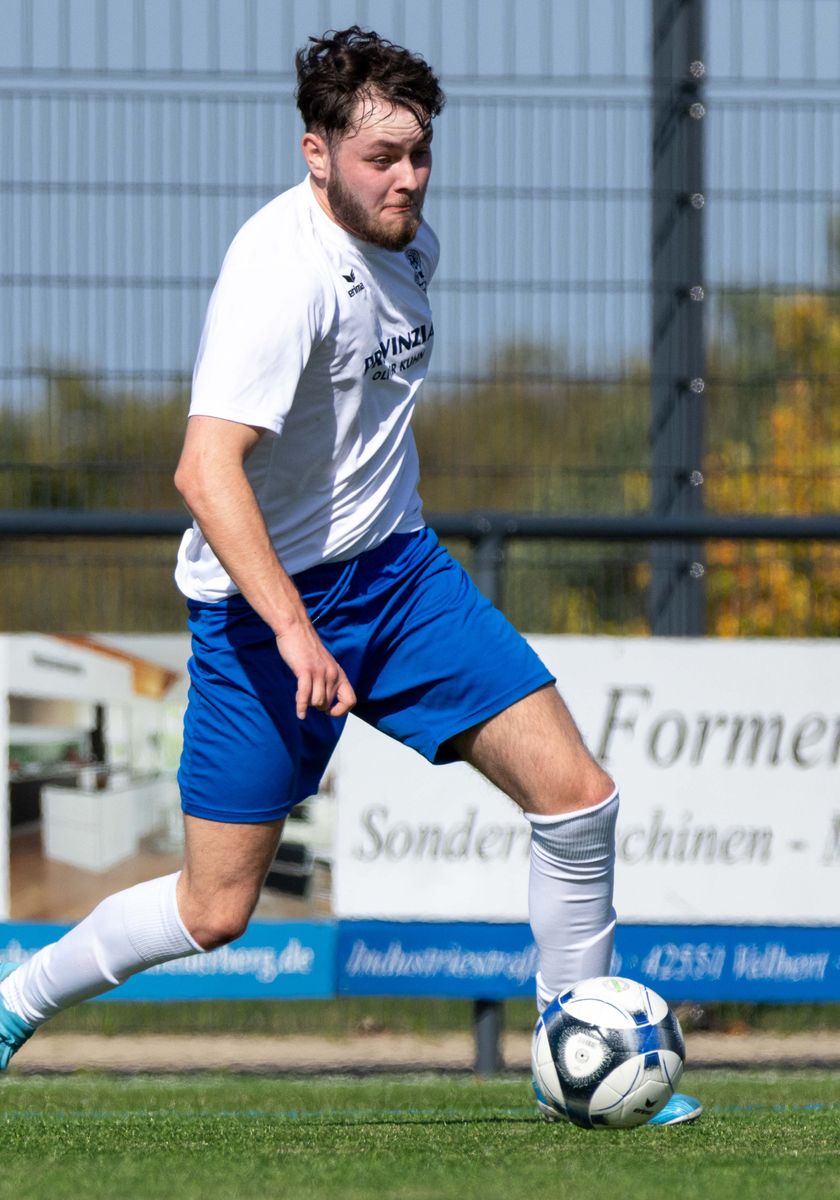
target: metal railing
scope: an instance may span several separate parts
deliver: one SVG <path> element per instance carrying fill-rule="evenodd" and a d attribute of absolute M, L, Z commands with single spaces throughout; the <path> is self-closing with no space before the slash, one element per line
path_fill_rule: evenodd
<path fill-rule="evenodd" d="M 706 512 L 695 515 L 659 515 L 653 514 L 556 516 L 486 511 L 428 514 L 428 523 L 441 537 L 466 544 L 470 551 L 467 565 L 478 586 L 499 608 L 508 609 L 505 582 L 511 544 L 544 543 L 592 548 L 634 543 L 638 547 L 667 546 L 680 577 L 690 585 L 702 583 L 708 568 L 695 557 L 697 545 L 726 541 L 743 545 L 763 543 L 834 545 L 840 541 L 840 515 L 820 514 L 805 516 L 731 515 Z M 139 542 L 157 544 L 179 538 L 191 523 L 187 512 L 56 509 L 0 509 L 0 557 L 5 546 L 33 552 L 40 541 L 49 546 L 81 544 L 88 547 L 99 542 L 124 546 Z M 100 580 L 96 565 L 87 565 L 81 553 L 71 563 L 79 590 L 98 588 Z M 152 557 L 142 568 L 162 577 L 173 568 L 173 547 L 167 547 L 166 557 Z M 651 620 L 649 632 L 656 632 L 655 622 Z M 119 555 L 111 566 L 119 570 Z M 836 583 L 840 601 L 840 577 Z M 644 563 L 645 554 L 634 561 Z"/>

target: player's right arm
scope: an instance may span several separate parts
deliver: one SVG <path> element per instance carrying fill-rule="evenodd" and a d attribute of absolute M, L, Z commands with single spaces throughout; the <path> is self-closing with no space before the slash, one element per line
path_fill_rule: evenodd
<path fill-rule="evenodd" d="M 246 599 L 274 632 L 279 653 L 297 678 L 296 713 L 301 720 L 310 706 L 340 718 L 356 704 L 354 691 L 341 667 L 323 645 L 308 616 L 297 589 L 277 557 L 255 497 L 244 470 L 244 463 L 263 433 L 262 429 L 222 418 L 194 415 L 188 421 L 186 438 L 175 476 L 176 486 L 213 551 Z"/>

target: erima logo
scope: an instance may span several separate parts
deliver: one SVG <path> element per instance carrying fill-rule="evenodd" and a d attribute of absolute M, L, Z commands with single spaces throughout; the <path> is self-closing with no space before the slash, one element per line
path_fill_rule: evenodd
<path fill-rule="evenodd" d="M 427 284 L 422 265 L 422 260 L 418 251 L 414 249 L 409 249 L 404 252 L 406 257 L 413 270 L 415 283 L 425 292 L 427 289 Z"/>
<path fill-rule="evenodd" d="M 355 270 L 351 268 L 349 273 L 342 273 L 342 278 L 349 283 L 355 285 L 348 289 L 348 296 L 353 297 L 366 289 L 363 282 L 356 283 L 356 279 Z"/>

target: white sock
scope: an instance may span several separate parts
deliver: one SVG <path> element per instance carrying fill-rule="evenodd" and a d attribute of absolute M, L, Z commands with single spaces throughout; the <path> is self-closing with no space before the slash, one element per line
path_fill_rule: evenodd
<path fill-rule="evenodd" d="M 115 988 L 135 973 L 166 961 L 202 952 L 181 921 L 176 898 L 177 873 L 145 882 L 111 896 L 105 900 L 60 940 L 45 947 L 0 983 L 0 1000 L 7 1008 L 35 1028 L 60 1010 Z"/>
<path fill-rule="evenodd" d="M 596 806 L 557 817 L 526 814 L 532 826 L 529 897 L 530 924 L 539 950 L 539 970 L 537 974 L 537 1005 L 542 1012 L 552 998 L 580 980 L 609 973 L 616 916 L 612 905 L 615 852 L 615 826 L 619 803 L 617 791 L 606 800 Z"/>

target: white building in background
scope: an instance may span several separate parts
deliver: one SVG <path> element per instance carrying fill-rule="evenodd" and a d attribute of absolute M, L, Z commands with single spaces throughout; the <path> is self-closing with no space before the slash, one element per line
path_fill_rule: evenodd
<path fill-rule="evenodd" d="M 41 819 L 43 850 L 48 857 L 91 871 L 103 871 L 137 852 L 140 840 L 156 828 L 180 827 L 175 779 L 188 681 L 186 670 L 187 646 L 185 638 L 172 638 L 168 655 L 145 656 L 140 647 L 147 640 L 25 634 L 0 636 L 0 918 L 10 914 L 9 875 L 10 834 L 16 798 L 24 818 Z"/>

